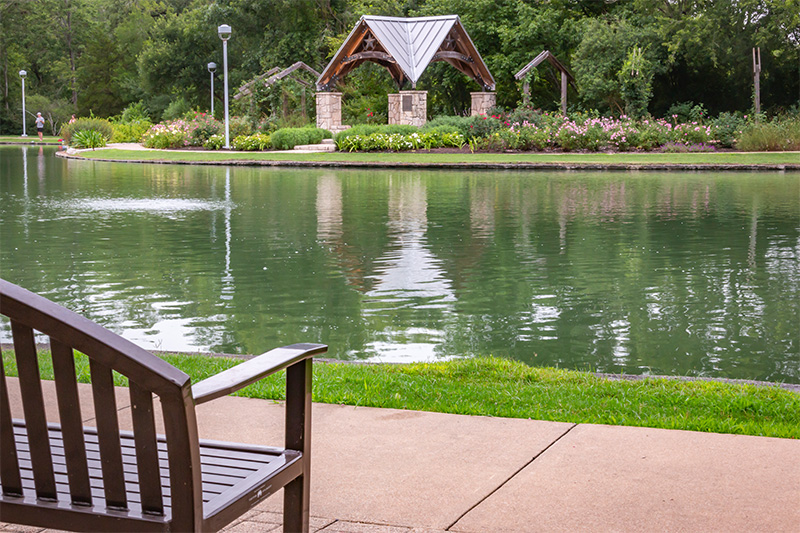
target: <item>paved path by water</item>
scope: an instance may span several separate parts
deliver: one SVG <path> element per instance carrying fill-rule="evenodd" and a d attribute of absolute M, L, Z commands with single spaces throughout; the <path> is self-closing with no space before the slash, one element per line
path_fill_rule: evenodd
<path fill-rule="evenodd" d="M 321 404 L 314 404 L 313 417 L 311 512 L 313 531 L 351 533 L 382 533 L 588 531 L 798 532 L 800 523 L 800 440 L 469 416 Z M 203 438 L 274 445 L 282 443 L 283 403 L 227 396 L 198 407 L 199 430 Z M 275 495 L 226 528 L 238 533 L 281 531 L 281 495 Z M 117 395 L 122 427 L 131 427 L 127 390 Z M 52 383 L 44 383 L 49 418 L 58 419 Z M 0 530 L 39 532 L 43 529 L 0 524 Z M 82 406 L 91 406 L 91 391 L 82 385 Z M 11 383 L 12 409 L 19 410 L 18 391 Z M 85 413 L 87 426 L 93 423 L 91 408 Z"/>

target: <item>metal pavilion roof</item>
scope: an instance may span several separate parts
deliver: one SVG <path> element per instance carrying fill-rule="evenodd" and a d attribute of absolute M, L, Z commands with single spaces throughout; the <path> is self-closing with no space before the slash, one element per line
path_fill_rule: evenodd
<path fill-rule="evenodd" d="M 457 15 L 407 18 L 376 16 L 363 16 L 356 25 L 317 81 L 318 90 L 330 89 L 337 80 L 345 75 L 363 61 L 372 61 L 387 67 L 400 87 L 408 80 L 415 86 L 421 75 L 431 62 L 441 60 L 447 62 L 474 79 L 486 89 L 494 90 L 494 80 L 461 23 Z"/>

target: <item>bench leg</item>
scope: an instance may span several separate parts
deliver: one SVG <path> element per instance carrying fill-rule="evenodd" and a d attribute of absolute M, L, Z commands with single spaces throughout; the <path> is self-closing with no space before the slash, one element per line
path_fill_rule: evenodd
<path fill-rule="evenodd" d="M 307 533 L 309 529 L 309 504 L 310 484 L 312 381 L 312 358 L 308 358 L 287 368 L 286 417 L 286 448 L 302 451 L 303 474 L 284 487 L 284 533 Z"/>

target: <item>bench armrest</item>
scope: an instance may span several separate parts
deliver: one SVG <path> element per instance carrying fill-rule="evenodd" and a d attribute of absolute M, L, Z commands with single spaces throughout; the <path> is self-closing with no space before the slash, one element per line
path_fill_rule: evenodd
<path fill-rule="evenodd" d="M 193 399 L 196 405 L 227 395 L 305 359 L 327 351 L 327 346 L 319 344 L 296 344 L 274 349 L 195 384 L 192 388 Z"/>

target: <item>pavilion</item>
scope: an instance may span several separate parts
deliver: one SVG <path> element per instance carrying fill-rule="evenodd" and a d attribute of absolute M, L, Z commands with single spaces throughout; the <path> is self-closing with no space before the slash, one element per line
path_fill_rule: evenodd
<path fill-rule="evenodd" d="M 415 90 L 418 80 L 431 61 L 444 61 L 477 82 L 483 90 L 472 94 L 472 114 L 482 114 L 496 103 L 495 81 L 457 15 L 406 18 L 363 15 L 317 80 L 317 122 L 319 127 L 341 131 L 341 93 L 335 91 L 336 83 L 362 63 L 370 61 L 385 67 L 400 90 L 398 94 L 389 94 L 389 123 L 423 125 L 427 119 L 427 92 Z M 410 84 L 412 90 L 403 90 Z"/>

